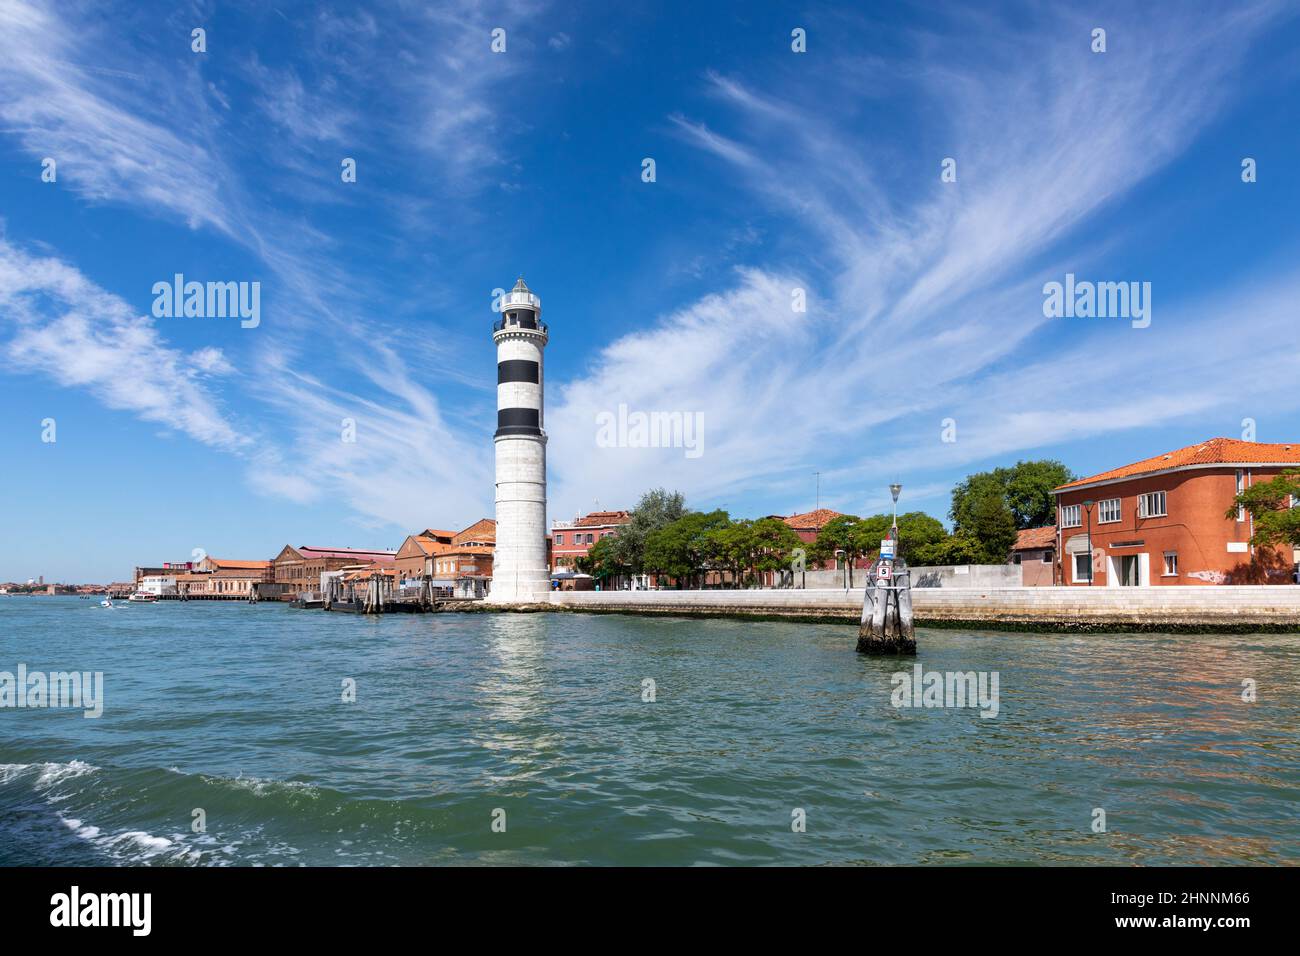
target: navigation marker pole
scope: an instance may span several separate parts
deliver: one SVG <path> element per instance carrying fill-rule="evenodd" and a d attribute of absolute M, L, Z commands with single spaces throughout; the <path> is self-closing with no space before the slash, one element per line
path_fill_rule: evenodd
<path fill-rule="evenodd" d="M 869 571 L 860 623 L 857 652 L 869 654 L 916 654 L 915 631 L 910 590 L 910 572 L 905 561 L 897 556 L 898 529 L 897 524 L 897 501 L 902 485 L 893 483 L 890 489 L 894 504 L 894 518 L 889 537 L 881 541 L 879 558 Z"/>

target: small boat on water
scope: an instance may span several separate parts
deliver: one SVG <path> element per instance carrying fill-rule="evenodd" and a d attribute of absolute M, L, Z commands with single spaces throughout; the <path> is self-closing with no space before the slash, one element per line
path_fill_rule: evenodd
<path fill-rule="evenodd" d="M 142 591 L 136 591 L 129 596 L 128 601 L 134 603 L 152 603 L 157 601 L 157 596 L 151 593 Z"/>
<path fill-rule="evenodd" d="M 103 608 L 110 608 L 115 607 L 110 599 L 104 599 L 99 602 L 99 606 Z"/>

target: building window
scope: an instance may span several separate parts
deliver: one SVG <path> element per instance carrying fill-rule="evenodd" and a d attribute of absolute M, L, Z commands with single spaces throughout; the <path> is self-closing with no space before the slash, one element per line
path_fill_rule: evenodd
<path fill-rule="evenodd" d="M 1176 552 L 1164 552 L 1164 576 L 1172 576 L 1176 577 L 1178 574 L 1178 557 Z"/>
<path fill-rule="evenodd" d="M 564 533 L 557 533 L 555 536 L 555 544 L 563 546 L 564 542 Z"/>
<path fill-rule="evenodd" d="M 1053 562 L 1053 551 L 1049 550 L 1042 551 L 1041 559 L 1043 563 L 1050 564 Z"/>
<path fill-rule="evenodd" d="M 1098 507 L 1099 523 L 1108 523 L 1119 522 L 1121 519 L 1121 498 L 1113 498 L 1100 501 Z"/>
<path fill-rule="evenodd" d="M 1076 504 L 1061 507 L 1060 512 L 1061 526 L 1066 528 L 1073 527 L 1079 527 L 1082 525 L 1080 505 Z"/>
<path fill-rule="evenodd" d="M 1139 517 L 1143 518 L 1162 517 L 1167 515 L 1166 504 L 1166 492 L 1162 491 L 1139 495 Z"/>
<path fill-rule="evenodd" d="M 1022 557 L 1020 553 L 1016 553 L 1013 557 L 1013 563 L 1019 566 L 1022 562 Z"/>
<path fill-rule="evenodd" d="M 1238 468 L 1235 473 L 1236 483 L 1236 492 L 1239 496 L 1245 489 L 1245 482 L 1244 471 Z M 1237 509 L 1236 521 L 1241 522 L 1245 520 L 1245 508 L 1239 505 Z"/>
<path fill-rule="evenodd" d="M 1092 566 L 1091 553 L 1075 553 L 1073 566 L 1075 582 L 1086 582 L 1092 580 Z"/>

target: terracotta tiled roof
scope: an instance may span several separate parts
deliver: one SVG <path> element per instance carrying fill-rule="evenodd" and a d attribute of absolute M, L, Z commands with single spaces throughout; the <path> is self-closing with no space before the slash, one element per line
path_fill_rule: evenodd
<path fill-rule="evenodd" d="M 377 564 L 373 564 L 365 568 L 344 573 L 341 578 L 345 581 L 365 580 L 376 574 L 388 577 L 396 577 L 396 570 L 392 568 L 381 567 Z"/>
<path fill-rule="evenodd" d="M 629 523 L 631 514 L 627 511 L 599 511 L 590 513 L 574 522 L 574 527 L 584 527 L 603 526 Z"/>
<path fill-rule="evenodd" d="M 467 541 L 495 541 L 496 523 L 494 519 L 484 518 L 474 523 L 457 534 L 453 538 L 453 544 L 458 546 Z"/>
<path fill-rule="evenodd" d="M 1044 527 L 1019 530 L 1015 544 L 1011 547 L 1013 551 L 1033 549 L 1040 549 L 1054 547 L 1056 529 L 1054 525 Z"/>
<path fill-rule="evenodd" d="M 218 570 L 264 570 L 272 564 L 269 560 L 255 561 L 219 559 L 208 557 L 209 562 Z"/>
<path fill-rule="evenodd" d="M 791 515 L 782 519 L 787 525 L 797 529 L 815 529 L 819 530 L 827 523 L 842 514 L 831 509 L 822 508 L 807 513 Z"/>
<path fill-rule="evenodd" d="M 477 556 L 492 556 L 496 546 L 489 544 L 478 545 L 474 544 L 464 544 L 466 545 L 455 546 L 440 553 L 435 556 L 441 558 L 448 557 Z"/>
<path fill-rule="evenodd" d="M 429 528 L 419 533 L 416 537 L 443 538 L 450 539 L 454 537 L 455 532 L 448 530 Z"/>
<path fill-rule="evenodd" d="M 1300 443 L 1261 443 L 1219 437 L 1082 479 L 1060 486 L 1057 491 L 1088 485 L 1097 482 L 1134 477 L 1166 470 L 1197 465 L 1265 464 L 1280 465 L 1300 465 Z"/>
<path fill-rule="evenodd" d="M 303 557 L 332 557 L 366 559 L 366 558 L 383 563 L 392 563 L 395 558 L 396 552 L 387 550 L 374 550 L 343 548 L 322 548 L 303 546 L 296 549 Z"/>
<path fill-rule="evenodd" d="M 440 553 L 448 549 L 453 546 L 448 542 L 441 541 L 434 537 L 424 534 L 412 536 L 417 545 L 426 556 Z"/>

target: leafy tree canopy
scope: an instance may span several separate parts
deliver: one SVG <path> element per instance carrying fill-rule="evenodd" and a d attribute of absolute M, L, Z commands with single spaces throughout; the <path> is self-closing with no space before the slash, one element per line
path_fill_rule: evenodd
<path fill-rule="evenodd" d="M 649 535 L 679 519 L 687 512 L 684 496 L 679 492 L 669 492 L 661 488 L 656 488 L 644 494 L 631 513 L 629 522 L 619 528 L 609 540 L 612 542 L 611 559 L 622 569 L 638 574 L 645 572 L 645 548 Z"/>
<path fill-rule="evenodd" d="M 1256 483 L 1235 496 L 1232 506 L 1225 513 L 1226 518 L 1235 519 L 1239 507 L 1245 509 L 1252 517 L 1255 530 L 1250 541 L 1258 547 L 1300 547 L 1300 469 L 1289 469 L 1269 481 Z"/>
<path fill-rule="evenodd" d="M 1051 490 L 1074 479 L 1073 473 L 1060 461 L 1044 459 L 1018 462 L 1015 466 L 970 475 L 953 489 L 950 517 L 956 530 L 972 528 L 974 503 L 984 494 L 991 493 L 1001 496 L 1010 511 L 1017 530 L 1053 524 L 1055 503 Z"/>

